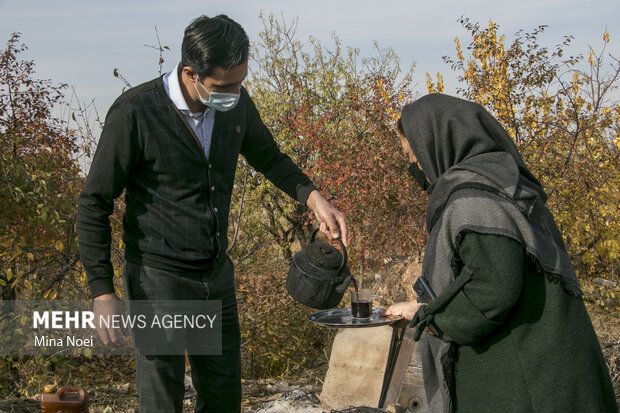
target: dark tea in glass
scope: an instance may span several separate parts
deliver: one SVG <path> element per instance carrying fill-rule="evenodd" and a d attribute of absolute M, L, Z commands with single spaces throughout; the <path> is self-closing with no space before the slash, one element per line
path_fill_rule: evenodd
<path fill-rule="evenodd" d="M 355 291 L 351 291 L 351 313 L 354 318 L 369 318 L 372 313 L 372 294 L 370 290 L 359 290 Z"/>

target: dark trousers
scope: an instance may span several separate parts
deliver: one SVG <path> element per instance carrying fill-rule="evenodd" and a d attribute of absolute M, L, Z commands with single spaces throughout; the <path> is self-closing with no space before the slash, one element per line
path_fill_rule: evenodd
<path fill-rule="evenodd" d="M 193 384 L 197 392 L 195 412 L 240 413 L 241 387 L 240 346 L 240 334 L 236 299 L 233 280 L 234 274 L 232 262 L 228 259 L 209 272 L 191 273 L 167 271 L 141 265 L 125 262 L 124 271 L 128 300 L 222 300 L 222 355 L 194 355 L 188 354 Z M 143 355 L 136 347 L 136 363 L 137 375 L 136 380 L 139 396 L 139 413 L 171 412 L 181 412 L 184 394 L 185 355 Z"/>

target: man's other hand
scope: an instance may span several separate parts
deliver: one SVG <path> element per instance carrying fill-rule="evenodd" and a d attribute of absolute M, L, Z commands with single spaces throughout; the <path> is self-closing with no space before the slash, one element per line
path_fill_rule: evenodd
<path fill-rule="evenodd" d="M 97 332 L 104 345 L 108 346 L 121 346 L 126 343 L 121 335 L 128 336 L 129 332 L 127 328 L 121 324 L 121 328 L 112 328 L 113 316 L 119 317 L 125 314 L 125 310 L 123 304 L 115 293 L 107 293 L 95 297 L 93 301 L 93 310 Z M 108 327 L 100 320 L 105 319 L 111 327 Z"/>

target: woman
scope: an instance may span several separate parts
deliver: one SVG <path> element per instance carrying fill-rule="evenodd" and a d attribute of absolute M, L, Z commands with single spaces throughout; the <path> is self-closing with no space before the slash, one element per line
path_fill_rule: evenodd
<path fill-rule="evenodd" d="M 429 234 L 422 272 L 438 297 L 427 305 L 414 302 L 397 303 L 386 310 L 386 314 L 401 315 L 416 326 L 417 349 L 421 351 L 425 388 L 432 412 L 617 412 L 613 388 L 599 344 L 581 297 L 581 289 L 560 234 L 545 204 L 547 197 L 540 183 L 527 169 L 510 137 L 494 118 L 478 104 L 440 94 L 431 94 L 405 106 L 399 121 L 403 151 L 409 155 L 411 173 L 430 196 L 426 221 Z"/>

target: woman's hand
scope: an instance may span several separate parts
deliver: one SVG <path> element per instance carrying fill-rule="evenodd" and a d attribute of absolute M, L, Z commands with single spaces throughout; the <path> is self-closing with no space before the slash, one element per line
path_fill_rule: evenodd
<path fill-rule="evenodd" d="M 419 303 L 415 301 L 402 302 L 396 303 L 391 306 L 380 315 L 387 316 L 391 315 L 396 316 L 401 316 L 408 321 L 412 320 L 414 316 L 418 310 L 421 306 L 426 305 L 423 303 Z"/>

